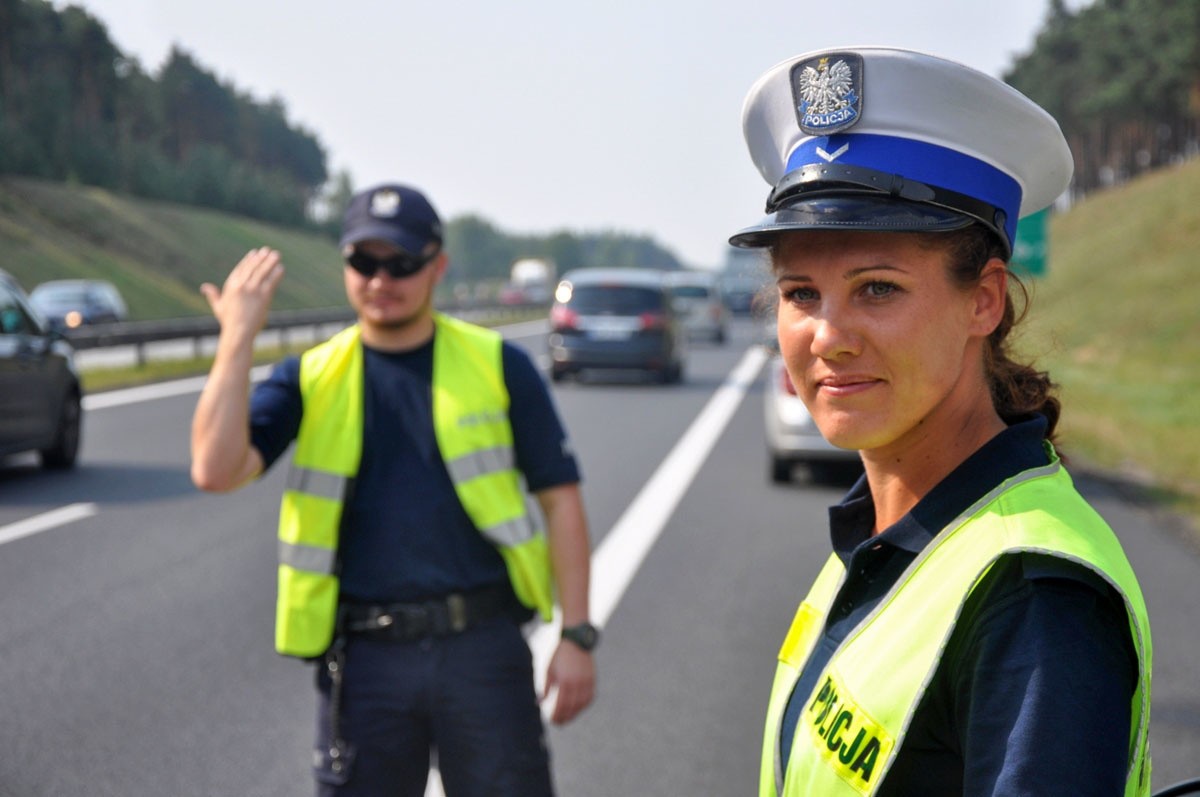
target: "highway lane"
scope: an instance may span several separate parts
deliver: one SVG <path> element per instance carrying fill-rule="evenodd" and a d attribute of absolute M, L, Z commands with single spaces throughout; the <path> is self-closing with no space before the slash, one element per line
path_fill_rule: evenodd
<path fill-rule="evenodd" d="M 312 793 L 307 766 L 312 736 L 311 670 L 271 652 L 275 514 L 284 468 L 235 495 L 199 495 L 187 479 L 187 426 L 196 395 L 187 391 L 173 397 L 87 410 L 82 466 L 72 474 L 43 474 L 20 460 L 0 472 L 0 531 L 64 506 L 93 507 L 72 522 L 0 544 L 0 666 L 3 670 L 0 796 L 289 795 Z M 778 487 L 767 480 L 757 382 L 735 410 L 608 620 L 598 658 L 601 680 L 597 704 L 578 722 L 549 734 L 560 794 L 571 796 L 642 794 L 741 794 L 754 790 L 762 714 L 776 650 L 796 602 L 828 552 L 824 512 L 844 488 L 806 484 Z M 555 386 L 555 396 L 581 460 L 594 545 L 599 547 L 757 338 L 757 328 L 745 323 L 727 347 L 695 346 L 685 385 L 666 387 L 621 380 Z M 1122 535 L 1146 586 L 1157 646 L 1154 737 L 1156 786 L 1197 772 L 1191 753 L 1200 743 L 1200 706 L 1195 696 L 1197 658 L 1190 611 L 1200 597 L 1196 552 L 1159 518 L 1096 481 L 1086 487 Z M 523 340 L 540 357 L 541 338 Z"/>

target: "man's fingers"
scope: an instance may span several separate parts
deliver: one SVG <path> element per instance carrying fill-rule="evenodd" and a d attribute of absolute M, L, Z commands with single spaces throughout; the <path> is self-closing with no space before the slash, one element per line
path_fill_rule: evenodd
<path fill-rule="evenodd" d="M 247 253 L 235 271 L 242 271 L 244 282 L 250 287 L 255 288 L 265 283 L 269 286 L 273 282 L 277 282 L 281 273 L 280 256 L 279 252 L 268 247 L 262 247 Z"/>
<path fill-rule="evenodd" d="M 582 679 L 566 679 L 556 682 L 557 694 L 554 708 L 551 714 L 551 721 L 556 724 L 563 724 L 570 721 L 590 705 L 594 696 L 594 682 L 589 678 Z"/>
<path fill-rule="evenodd" d="M 215 309 L 220 297 L 220 291 L 216 286 L 211 283 L 203 283 L 200 287 L 200 291 L 206 300 L 211 310 Z"/>
<path fill-rule="evenodd" d="M 574 687 L 572 688 L 560 688 L 555 707 L 551 719 L 555 724 L 563 724 L 569 722 L 591 703 L 590 691 L 585 687 Z"/>

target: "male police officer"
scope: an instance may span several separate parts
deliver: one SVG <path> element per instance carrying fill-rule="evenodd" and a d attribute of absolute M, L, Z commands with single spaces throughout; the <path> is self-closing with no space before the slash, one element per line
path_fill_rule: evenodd
<path fill-rule="evenodd" d="M 447 268 L 439 217 L 423 194 L 404 185 L 382 185 L 353 196 L 343 223 L 344 283 L 358 323 L 277 368 L 246 404 L 253 345 L 284 271 L 277 251 L 254 249 L 233 269 L 221 289 L 208 283 L 201 288 L 221 326 L 216 358 L 194 415 L 192 480 L 204 490 L 230 491 L 257 477 L 296 442 L 278 525 L 280 549 L 276 647 L 282 654 L 318 660 L 319 728 L 314 766 L 320 795 L 423 795 L 433 749 L 448 795 L 548 795 L 553 791 L 529 653 L 518 625 L 536 613 L 549 620 L 557 592 L 565 635 L 550 663 L 545 686 L 558 689 L 552 722 L 568 722 L 588 705 L 593 696 L 596 631 L 588 622 L 589 545 L 576 464 L 544 383 L 528 357 L 494 332 L 443 316 L 432 309 L 433 291 Z"/>

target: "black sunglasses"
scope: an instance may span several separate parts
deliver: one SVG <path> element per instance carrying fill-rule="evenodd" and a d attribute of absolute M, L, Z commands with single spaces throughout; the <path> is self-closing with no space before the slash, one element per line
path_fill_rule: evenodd
<path fill-rule="evenodd" d="M 415 255 L 405 252 L 398 253 L 384 258 L 377 258 L 354 249 L 345 259 L 346 264 L 365 277 L 373 278 L 382 267 L 392 278 L 404 278 L 416 274 L 438 256 L 438 251 L 422 256 Z"/>

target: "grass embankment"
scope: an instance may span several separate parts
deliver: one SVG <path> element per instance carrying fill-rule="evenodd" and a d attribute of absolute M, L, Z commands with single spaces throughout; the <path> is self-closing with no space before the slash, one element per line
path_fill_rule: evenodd
<path fill-rule="evenodd" d="M 1200 342 L 1200 286 L 1195 277 L 1200 241 L 1200 160 L 1153 174 L 1119 188 L 1094 195 L 1051 220 L 1049 273 L 1033 282 L 1033 305 L 1020 348 L 1037 359 L 1063 387 L 1062 445 L 1077 458 L 1117 473 L 1147 487 L 1176 509 L 1183 509 L 1200 529 Z"/>
<path fill-rule="evenodd" d="M 208 210 L 122 196 L 99 189 L 17 178 L 0 178 L 0 266 L 17 278 L 28 291 L 45 280 L 67 278 L 99 278 L 111 280 L 124 295 L 133 320 L 173 318 L 208 314 L 208 308 L 198 289 L 203 282 L 221 283 L 234 264 L 250 249 L 265 244 L 281 250 L 288 274 L 278 290 L 275 305 L 278 309 L 316 308 L 342 305 L 344 300 L 336 242 L 317 234 L 277 227 Z"/>

